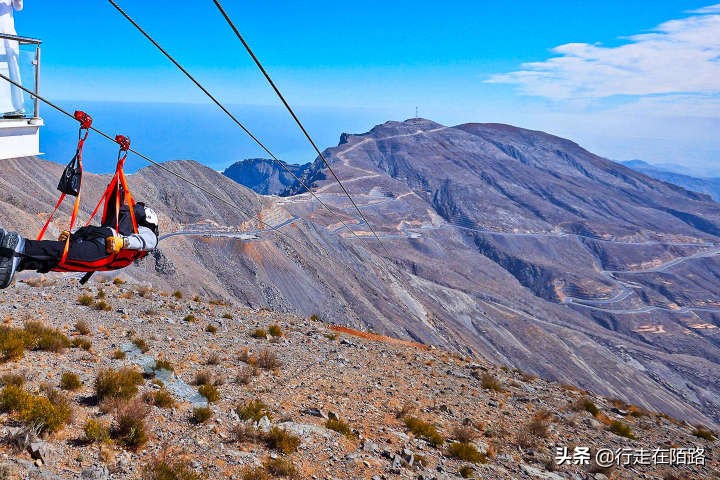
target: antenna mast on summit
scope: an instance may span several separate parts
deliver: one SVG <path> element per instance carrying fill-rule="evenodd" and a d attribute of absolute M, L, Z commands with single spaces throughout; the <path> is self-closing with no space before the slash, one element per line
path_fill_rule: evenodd
<path fill-rule="evenodd" d="M 419 110 L 417 106 L 416 105 L 415 112 L 415 118 L 419 118 Z"/>

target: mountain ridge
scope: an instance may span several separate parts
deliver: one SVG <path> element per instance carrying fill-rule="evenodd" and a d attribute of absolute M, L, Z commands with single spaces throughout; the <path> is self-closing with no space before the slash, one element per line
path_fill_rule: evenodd
<path fill-rule="evenodd" d="M 200 294 L 232 299 L 251 307 L 320 316 L 328 321 L 436 345 L 498 362 L 695 421 L 711 423 L 719 419 L 717 364 L 720 358 L 711 326 L 715 326 L 716 261 L 706 254 L 718 240 L 709 230 L 718 226 L 718 206 L 682 189 L 676 190 L 624 167 L 610 165 L 574 144 L 524 130 L 517 137 L 511 127 L 466 126 L 471 132 L 419 120 L 381 124 L 370 134 L 344 135 L 339 145 L 324 151 L 392 255 L 388 258 L 355 216 L 353 208 L 319 166 L 305 177 L 315 179 L 315 192 L 334 210 L 331 216 L 308 193 L 283 197 L 262 197 L 213 171 L 191 162 L 166 164 L 201 179 L 203 185 L 246 210 L 247 216 L 182 184 L 152 166 L 131 177 L 137 196 L 158 205 L 166 231 L 208 228 L 213 232 L 258 231 L 259 240 L 244 240 L 231 236 L 181 235 L 162 241 L 158 255 L 122 273 L 167 289 L 191 288 Z M 38 213 L 51 204 L 57 167 L 35 160 L 24 167 L 49 172 L 26 186 L 45 191 L 35 206 L 17 201 L 12 187 L 0 193 L 0 212 L 7 225 L 20 204 L 28 224 L 40 224 Z M 24 185 L 27 173 L 20 161 L 2 165 L 3 181 L 10 185 Z M 279 226 L 289 236 L 259 229 L 258 218 Z M 103 188 L 103 177 L 90 177 L 91 190 Z M 693 226 L 694 220 L 677 218 L 688 213 L 709 223 Z M 337 220 L 342 217 L 361 239 L 354 237 Z M 449 171 L 467 172 L 450 182 Z M 470 161 L 474 170 L 461 170 Z M 666 270 L 632 273 L 655 268 Z"/>

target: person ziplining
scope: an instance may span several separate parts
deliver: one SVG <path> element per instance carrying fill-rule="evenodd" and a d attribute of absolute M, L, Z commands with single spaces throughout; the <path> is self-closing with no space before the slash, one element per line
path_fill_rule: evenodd
<path fill-rule="evenodd" d="M 58 187 L 62 194 L 36 240 L 27 239 L 14 232 L 8 232 L 0 227 L 0 289 L 10 285 L 16 272 L 24 270 L 34 270 L 40 273 L 57 272 L 87 272 L 80 283 L 86 282 L 95 271 L 108 271 L 126 267 L 156 248 L 159 240 L 159 223 L 157 214 L 142 202 L 135 202 L 129 189 L 123 169 L 130 145 L 130 139 L 119 134 L 115 140 L 120 146 L 116 171 L 86 225 L 72 232 L 79 209 L 82 178 L 82 151 L 92 123 L 92 117 L 78 110 L 74 116 L 80 123 L 76 153 L 63 172 Z M 57 241 L 43 239 L 53 217 L 68 194 L 76 197 L 68 229 L 61 232 Z M 102 205 L 103 211 L 99 227 L 90 224 Z"/>

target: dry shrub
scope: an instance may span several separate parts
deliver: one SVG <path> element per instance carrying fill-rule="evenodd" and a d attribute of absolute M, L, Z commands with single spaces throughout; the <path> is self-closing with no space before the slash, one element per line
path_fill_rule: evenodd
<path fill-rule="evenodd" d="M 114 351 L 112 355 L 112 358 L 118 360 L 124 360 L 126 357 L 126 353 L 123 351 L 119 349 L 118 349 Z"/>
<path fill-rule="evenodd" d="M 269 432 L 265 436 L 266 445 L 270 448 L 286 454 L 294 453 L 298 448 L 300 444 L 300 439 L 299 437 L 284 429 L 277 427 L 272 427 Z"/>
<path fill-rule="evenodd" d="M 590 413 L 594 416 L 598 416 L 600 412 L 599 408 L 595 404 L 590 398 L 586 397 L 582 397 L 573 405 L 573 409 L 577 411 L 586 411 Z"/>
<path fill-rule="evenodd" d="M 273 370 L 281 367 L 282 365 L 277 356 L 274 352 L 268 349 L 263 349 L 258 353 L 257 358 L 257 366 L 263 369 L 268 370 Z"/>
<path fill-rule="evenodd" d="M 67 336 L 58 330 L 50 327 L 39 321 L 26 321 L 24 325 L 25 337 L 25 347 L 31 350 L 49 351 L 59 353 L 65 350 L 71 343 Z"/>
<path fill-rule="evenodd" d="M 88 419 L 83 426 L 84 438 L 87 443 L 98 443 L 102 444 L 110 441 L 110 426 L 96 419 Z"/>
<path fill-rule="evenodd" d="M 175 405 L 175 401 L 171 393 L 165 388 L 161 388 L 150 395 L 152 396 L 151 401 L 152 405 L 156 406 L 160 408 L 173 408 Z"/>
<path fill-rule="evenodd" d="M 73 338 L 71 342 L 71 346 L 75 348 L 81 348 L 86 351 L 88 351 L 92 348 L 92 344 L 90 340 L 84 337 L 75 337 L 77 338 Z"/>
<path fill-rule="evenodd" d="M 329 429 L 337 432 L 347 437 L 351 438 L 355 437 L 355 435 L 352 430 L 352 429 L 348 423 L 340 419 L 336 419 L 330 418 L 325 423 L 325 427 Z"/>
<path fill-rule="evenodd" d="M 692 433 L 695 436 L 709 441 L 713 441 L 716 439 L 714 434 L 711 430 L 706 427 L 702 425 L 697 425 Z"/>
<path fill-rule="evenodd" d="M 251 332 L 251 337 L 258 339 L 266 339 L 268 335 L 267 331 L 263 329 L 259 328 Z"/>
<path fill-rule="evenodd" d="M 85 306 L 92 306 L 94 303 L 94 298 L 90 295 L 84 294 L 79 296 L 77 300 L 80 305 Z"/>
<path fill-rule="evenodd" d="M 147 406 L 138 399 L 136 399 L 124 400 L 117 402 L 115 413 L 115 421 L 112 432 L 112 436 L 118 443 L 131 450 L 136 450 L 142 447 L 148 441 L 147 427 L 145 423 L 145 419 L 149 412 Z"/>
<path fill-rule="evenodd" d="M 259 399 L 255 399 L 248 402 L 241 406 L 237 406 L 235 410 L 239 417 L 244 420 L 248 420 L 259 421 L 264 415 L 271 419 L 271 414 L 267 405 Z"/>
<path fill-rule="evenodd" d="M 173 291 L 173 296 L 177 299 L 181 299 L 183 298 L 183 294 L 182 291 L 178 290 L 177 289 L 174 293 Z"/>
<path fill-rule="evenodd" d="M 257 376 L 259 373 L 258 367 L 247 365 L 241 368 L 237 377 L 237 383 L 244 385 L 250 384 L 253 377 Z"/>
<path fill-rule="evenodd" d="M 213 376 L 211 372 L 207 370 L 203 370 L 196 372 L 193 382 L 196 386 L 207 385 L 212 385 L 213 381 Z"/>
<path fill-rule="evenodd" d="M 611 423 L 609 427 L 610 431 L 616 434 L 630 439 L 634 439 L 635 437 L 630 426 L 624 422 L 615 420 Z"/>
<path fill-rule="evenodd" d="M 89 323 L 84 320 L 80 320 L 76 322 L 75 327 L 76 331 L 81 335 L 88 335 L 91 333 L 91 329 Z"/>
<path fill-rule="evenodd" d="M 452 442 L 448 448 L 448 455 L 461 460 L 476 463 L 486 463 L 487 459 L 486 455 L 478 451 L 476 447 L 472 443 L 462 442 Z"/>
<path fill-rule="evenodd" d="M 205 329 L 206 332 L 211 333 L 213 334 L 217 332 L 217 328 L 216 326 L 212 324 L 208 324 Z"/>
<path fill-rule="evenodd" d="M 474 441 L 477 436 L 476 430 L 471 427 L 467 426 L 460 426 L 454 428 L 453 433 L 453 438 L 457 441 L 463 443 L 470 443 Z"/>
<path fill-rule="evenodd" d="M 265 461 L 264 466 L 268 472 L 277 477 L 287 477 L 292 478 L 298 476 L 298 470 L 290 461 L 281 457 L 276 458 L 270 458 Z"/>
<path fill-rule="evenodd" d="M 282 329 L 279 325 L 273 324 L 275 325 L 271 325 L 268 329 L 268 333 L 273 337 L 282 337 L 283 333 Z"/>
<path fill-rule="evenodd" d="M 143 382 L 143 377 L 141 373 L 133 368 L 129 367 L 123 367 L 117 370 L 109 369 L 101 369 L 98 374 L 95 381 L 95 393 L 98 401 L 102 401 L 108 398 L 119 399 L 129 399 L 136 395 L 138 388 Z"/>
<path fill-rule="evenodd" d="M 191 421 L 194 423 L 199 424 L 207 422 L 213 415 L 212 410 L 208 407 L 194 407 L 191 416 Z"/>
<path fill-rule="evenodd" d="M 63 390 L 74 391 L 80 388 L 82 385 L 80 378 L 76 373 L 72 372 L 64 372 L 61 377 L 60 386 Z"/>
<path fill-rule="evenodd" d="M 63 394 L 51 388 L 45 388 L 44 396 L 31 394 L 18 385 L 7 385 L 0 392 L 0 412 L 4 412 L 17 415 L 18 419 L 28 426 L 32 426 L 38 433 L 47 432 L 53 433 L 58 431 L 71 421 L 73 412 L 69 401 Z"/>
<path fill-rule="evenodd" d="M 142 471 L 143 473 L 142 478 L 145 480 L 202 480 L 207 478 L 204 474 L 198 473 L 194 471 L 189 461 L 182 458 L 169 459 L 165 454 L 158 457 L 154 457 L 147 461 L 143 467 Z"/>
<path fill-rule="evenodd" d="M 552 413 L 546 410 L 542 410 L 535 413 L 531 420 L 527 423 L 526 428 L 529 434 L 541 438 L 546 438 L 549 433 L 549 423 L 552 417 Z"/>
<path fill-rule="evenodd" d="M 269 472 L 263 467 L 259 467 L 245 466 L 240 472 L 240 480 L 270 480 L 271 476 Z"/>
<path fill-rule="evenodd" d="M 102 311 L 110 311 L 112 310 L 112 306 L 105 301 L 104 300 L 100 300 L 100 301 L 95 302 L 94 306 L 95 310 Z"/>
<path fill-rule="evenodd" d="M 434 446 L 437 447 L 444 443 L 444 439 L 437 430 L 435 426 L 416 417 L 405 417 L 405 424 L 409 431 L 416 436 L 424 439 Z"/>
<path fill-rule="evenodd" d="M 198 389 L 198 393 L 207 399 L 209 403 L 217 402 L 220 398 L 219 392 L 217 388 L 213 385 L 207 384 L 203 384 Z"/>
<path fill-rule="evenodd" d="M 26 379 L 23 375 L 19 374 L 11 373 L 1 375 L 0 380 L 0 385 L 4 386 L 11 385 L 21 387 L 26 383 Z"/>
<path fill-rule="evenodd" d="M 475 470 L 472 466 L 466 465 L 464 466 L 463 466 L 459 469 L 458 474 L 463 478 L 474 478 L 474 474 Z"/>
<path fill-rule="evenodd" d="M 496 377 L 489 373 L 485 373 L 481 375 L 480 379 L 482 387 L 486 389 L 498 392 L 504 392 L 504 388 L 500 380 L 496 378 Z"/>
<path fill-rule="evenodd" d="M 172 372 L 174 372 L 174 366 L 168 360 L 164 359 L 159 359 L 155 361 L 155 363 L 154 370 L 166 370 Z"/>
<path fill-rule="evenodd" d="M 197 318 L 192 314 L 187 314 L 183 319 L 183 321 L 190 323 L 194 323 L 197 322 Z"/>
<path fill-rule="evenodd" d="M 142 353 L 146 353 L 150 348 L 146 340 L 140 337 L 137 337 L 133 338 L 132 342 Z"/>
<path fill-rule="evenodd" d="M 221 357 L 219 353 L 217 352 L 212 352 L 208 357 L 206 361 L 207 366 L 208 365 L 219 365 L 221 362 Z"/>

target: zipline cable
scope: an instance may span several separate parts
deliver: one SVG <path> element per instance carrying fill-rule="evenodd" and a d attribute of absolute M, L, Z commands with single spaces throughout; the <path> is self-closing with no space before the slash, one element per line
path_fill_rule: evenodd
<path fill-rule="evenodd" d="M 333 176 L 351 202 L 355 209 L 388 255 L 390 254 L 370 223 L 361 211 L 347 189 L 340 180 L 313 139 L 281 92 L 247 42 L 241 34 L 227 13 L 218 0 L 213 0 L 216 6 L 230 27 L 241 42 L 253 60 L 286 108 L 327 168 Z M 109 0 L 113 4 L 113 0 Z"/>
<path fill-rule="evenodd" d="M 200 185 L 157 162 L 130 147 L 129 151 L 166 172 L 189 184 L 208 195 L 226 204 L 234 209 L 236 209 L 251 219 L 255 216 L 246 212 L 238 205 L 227 200 L 209 191 Z M 30 90 L 1 73 L 0 77 L 35 98 L 39 100 L 63 114 L 75 120 L 74 115 L 38 94 Z M 115 139 L 109 135 L 95 127 L 91 125 L 90 129 L 113 143 L 117 143 Z M 272 231 L 279 233 L 295 242 L 298 241 L 288 235 L 277 230 L 271 225 L 258 218 L 257 221 L 266 226 Z"/>
<path fill-rule="evenodd" d="M 344 220 L 313 192 L 307 184 L 301 179 L 282 161 L 257 137 L 236 117 L 209 91 L 186 69 L 156 41 L 131 17 L 113 0 L 108 0 L 111 5 L 117 10 L 170 61 L 183 73 L 214 103 L 235 123 L 260 147 L 278 164 L 306 189 L 319 203 L 341 222 L 345 229 L 360 240 L 362 239 L 347 224 Z"/>

